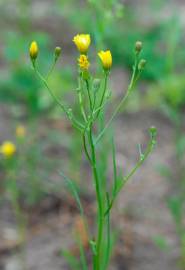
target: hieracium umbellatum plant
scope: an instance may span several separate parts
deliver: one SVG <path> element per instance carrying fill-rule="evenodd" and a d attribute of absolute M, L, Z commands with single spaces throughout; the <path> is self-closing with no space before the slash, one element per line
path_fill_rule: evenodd
<path fill-rule="evenodd" d="M 18 183 L 17 175 L 18 167 L 18 150 L 17 143 L 11 142 L 13 141 L 5 140 L 0 146 L 0 161 L 4 174 L 4 186 L 5 192 L 8 197 L 9 201 L 10 200 L 14 216 L 15 216 L 16 225 L 18 238 L 18 244 L 20 245 L 20 249 L 21 261 L 23 269 L 25 269 L 25 253 L 26 231 L 26 220 L 20 204 L 20 189 Z M 25 136 L 26 131 L 23 125 L 19 125 L 16 129 L 16 134 L 17 142 Z"/>
<path fill-rule="evenodd" d="M 74 128 L 78 130 L 81 136 L 83 145 L 84 153 L 91 169 L 93 185 L 95 189 L 97 208 L 97 219 L 95 223 L 96 229 L 91 235 L 77 191 L 73 185 L 74 194 L 82 216 L 87 232 L 89 244 L 91 249 L 92 259 L 92 270 L 105 270 L 109 268 L 111 252 L 112 233 L 110 219 L 112 208 L 119 193 L 131 177 L 143 163 L 151 152 L 156 142 L 156 128 L 152 126 L 149 130 L 150 136 L 149 142 L 143 152 L 140 146 L 138 161 L 128 174 L 121 177 L 118 172 L 116 164 L 116 158 L 114 142 L 110 143 L 110 147 L 112 155 L 113 165 L 113 179 L 111 184 L 102 184 L 102 172 L 98 167 L 100 159 L 99 152 L 103 143 L 103 139 L 120 109 L 123 108 L 128 98 L 134 89 L 135 85 L 139 78 L 146 64 L 145 60 L 141 58 L 142 44 L 140 41 L 136 42 L 134 52 L 135 61 L 134 62 L 132 75 L 127 90 L 115 107 L 108 121 L 102 125 L 102 119 L 106 119 L 105 115 L 107 107 L 111 101 L 111 97 L 108 85 L 113 61 L 111 51 L 109 50 L 102 50 L 96 54 L 102 69 L 102 75 L 100 79 L 94 76 L 90 70 L 91 67 L 88 53 L 91 42 L 90 34 L 79 34 L 74 37 L 73 41 L 79 53 L 77 60 L 78 72 L 78 85 L 75 93 L 79 104 L 79 110 L 82 115 L 77 117 L 70 106 L 66 106 L 64 101 L 57 97 L 50 87 L 48 81 L 51 71 L 46 75 L 42 75 L 39 70 L 37 65 L 38 51 L 38 45 L 34 40 L 30 47 L 30 56 L 34 71 L 44 84 L 52 97 L 65 114 L 68 119 Z M 81 259 L 81 266 L 78 268 L 85 270 L 89 268 L 86 258 L 85 250 L 79 240 Z M 54 66 L 61 54 L 61 49 L 57 46 L 54 52 L 54 59 L 51 68 L 52 72 Z M 63 177 L 69 181 L 69 179 L 62 173 Z M 99 124 L 101 120 L 101 125 Z"/>

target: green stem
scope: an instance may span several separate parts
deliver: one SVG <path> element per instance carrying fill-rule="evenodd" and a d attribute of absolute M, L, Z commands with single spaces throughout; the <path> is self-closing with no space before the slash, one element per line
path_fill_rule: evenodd
<path fill-rule="evenodd" d="M 101 248 L 103 232 L 103 218 L 104 220 L 103 209 L 101 193 L 100 184 L 97 170 L 97 166 L 96 153 L 93 140 L 92 131 L 92 125 L 91 125 L 89 133 L 89 138 L 90 142 L 92 159 L 92 163 L 91 167 L 93 172 L 95 184 L 97 201 L 98 207 L 98 230 L 97 235 L 96 252 L 97 252 L 96 257 L 96 270 L 100 270 L 100 266 Z"/>
<path fill-rule="evenodd" d="M 79 102 L 81 113 L 83 117 L 85 122 L 87 122 L 87 119 L 84 108 L 83 109 L 82 95 L 81 91 L 79 91 L 78 94 Z"/>
<path fill-rule="evenodd" d="M 46 82 L 48 80 L 54 69 L 57 62 L 57 61 L 55 58 L 54 61 L 50 68 L 48 73 L 46 77 Z"/>
<path fill-rule="evenodd" d="M 47 82 L 47 81 L 40 73 L 37 69 L 35 65 L 34 63 L 33 65 L 34 69 L 37 75 L 44 84 L 48 90 L 50 94 L 58 105 L 60 106 L 65 113 L 68 118 L 72 121 L 73 126 L 82 132 L 84 128 L 84 127 L 78 120 L 74 119 L 74 117 L 71 118 L 71 116 L 69 112 L 65 107 L 63 104 L 55 95 L 51 90 Z"/>
<path fill-rule="evenodd" d="M 138 58 L 137 54 L 135 58 L 135 63 L 133 69 L 133 71 L 130 83 L 128 87 L 127 91 L 125 95 L 121 100 L 120 102 L 115 109 L 111 117 L 105 126 L 96 139 L 95 144 L 97 144 L 104 134 L 107 129 L 110 125 L 117 114 L 121 108 L 127 100 L 134 87 L 136 82 L 137 82 L 138 78 L 139 78 L 136 73 L 137 73 Z"/>
<path fill-rule="evenodd" d="M 109 263 L 110 256 L 111 242 L 111 237 L 110 222 L 110 211 L 107 215 L 106 221 L 107 223 L 107 243 L 106 248 L 105 259 L 103 269 L 106 270 Z M 106 193 L 107 203 L 107 207 L 109 207 L 110 201 L 108 192 Z"/>
<path fill-rule="evenodd" d="M 19 203 L 17 199 L 18 198 L 15 198 L 13 194 L 12 195 L 13 199 L 12 197 L 12 205 L 14 209 L 14 213 L 15 213 L 17 227 L 20 240 L 21 247 L 20 252 L 20 257 L 22 266 L 22 270 L 26 270 L 27 269 L 26 262 L 25 246 L 26 242 L 26 222 L 23 214 L 20 208 Z"/>
<path fill-rule="evenodd" d="M 98 110 L 96 118 L 97 116 L 97 119 L 100 113 L 101 109 L 104 99 L 107 87 L 108 72 L 105 72 L 105 79 L 103 92 L 99 106 L 100 109 Z"/>
<path fill-rule="evenodd" d="M 78 96 L 79 102 L 81 113 L 83 117 L 85 122 L 87 122 L 87 119 L 85 111 L 83 106 L 82 93 L 83 88 L 82 83 L 82 77 L 80 71 L 79 73 L 79 89 L 77 90 L 78 92 Z"/>
<path fill-rule="evenodd" d="M 89 155 L 86 143 L 85 133 L 83 133 L 83 143 L 84 149 L 86 156 L 90 163 L 91 165 L 92 163 L 92 161 L 90 155 Z"/>
<path fill-rule="evenodd" d="M 120 185 L 115 187 L 117 188 L 116 189 L 115 194 L 111 201 L 109 206 L 104 215 L 105 216 L 109 213 L 112 207 L 115 200 L 123 187 L 134 174 L 138 169 L 144 162 L 152 151 L 156 143 L 156 142 L 155 138 L 151 138 L 151 139 L 144 153 L 142 158 L 140 158 L 140 159 L 134 167 L 130 172 L 129 174 L 124 177 Z"/>
<path fill-rule="evenodd" d="M 90 110 L 92 111 L 93 110 L 93 106 L 91 98 L 90 90 L 89 85 L 89 81 L 87 80 L 85 80 L 87 89 L 88 95 L 90 106 Z"/>
<path fill-rule="evenodd" d="M 15 173 L 16 172 L 12 171 L 9 177 L 10 177 L 10 181 L 12 182 L 9 188 L 9 191 L 11 196 L 11 200 L 12 206 L 15 216 L 16 224 L 19 238 L 20 250 L 20 258 L 22 266 L 22 270 L 26 270 L 27 269 L 26 264 L 25 243 L 26 245 L 26 219 L 21 209 L 19 202 L 20 193 L 17 185 L 17 181 L 15 177 Z M 18 166 L 16 164 L 16 162 L 14 166 Z M 16 167 L 13 169 L 16 170 Z"/>

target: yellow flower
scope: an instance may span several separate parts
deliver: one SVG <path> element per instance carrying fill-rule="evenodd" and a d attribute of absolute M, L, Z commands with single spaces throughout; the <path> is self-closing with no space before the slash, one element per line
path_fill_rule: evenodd
<path fill-rule="evenodd" d="M 84 70 L 88 70 L 90 64 L 87 56 L 83 54 L 81 55 L 80 56 L 78 60 L 78 63 L 81 69 Z"/>
<path fill-rule="evenodd" d="M 109 70 L 111 68 L 112 64 L 112 56 L 110 50 L 106 50 L 108 51 L 100 51 L 98 54 L 98 55 L 101 60 L 103 67 L 105 70 Z"/>
<path fill-rule="evenodd" d="M 26 133 L 26 130 L 24 126 L 22 125 L 18 125 L 16 128 L 16 136 L 20 138 L 21 138 L 25 137 Z"/>
<path fill-rule="evenodd" d="M 0 147 L 0 152 L 3 156 L 8 158 L 14 155 L 16 151 L 16 147 L 13 143 L 9 141 L 5 141 Z"/>
<path fill-rule="evenodd" d="M 80 52 L 82 54 L 86 54 L 90 45 L 91 41 L 90 35 L 88 34 L 80 34 L 76 35 L 73 39 L 73 41 L 77 47 L 77 48 Z"/>
<path fill-rule="evenodd" d="M 30 53 L 30 57 L 33 61 L 34 60 L 37 58 L 38 54 L 38 49 L 39 51 L 38 46 L 36 41 L 33 41 L 30 46 L 29 53 Z"/>

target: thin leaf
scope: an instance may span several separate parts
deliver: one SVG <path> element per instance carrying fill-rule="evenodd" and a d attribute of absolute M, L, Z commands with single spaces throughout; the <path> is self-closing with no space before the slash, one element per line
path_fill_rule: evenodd
<path fill-rule="evenodd" d="M 115 149 L 115 145 L 113 137 L 112 140 L 112 155 L 113 169 L 114 180 L 113 191 L 113 197 L 115 193 L 116 192 L 117 180 L 117 169 L 116 162 Z"/>
<path fill-rule="evenodd" d="M 75 181 L 73 181 L 69 178 L 61 171 L 60 170 L 60 175 L 63 177 L 72 193 L 77 203 L 78 207 L 80 211 L 81 216 L 84 217 L 84 212 L 81 202 L 78 192 L 78 190 L 74 182 Z"/>
<path fill-rule="evenodd" d="M 82 266 L 82 269 L 84 270 L 88 270 L 87 261 L 86 262 L 85 252 L 82 241 L 81 240 L 79 235 L 77 235 L 77 240 L 80 250 L 80 258 Z"/>
<path fill-rule="evenodd" d="M 106 233 L 107 238 L 105 250 L 106 250 L 105 255 L 104 261 L 103 270 L 106 270 L 109 263 L 110 258 L 111 242 L 111 238 L 110 223 L 110 210 L 107 214 L 106 220 L 107 230 L 107 235 Z M 107 208 L 109 208 L 110 204 L 110 198 L 108 192 L 106 194 L 107 204 Z"/>

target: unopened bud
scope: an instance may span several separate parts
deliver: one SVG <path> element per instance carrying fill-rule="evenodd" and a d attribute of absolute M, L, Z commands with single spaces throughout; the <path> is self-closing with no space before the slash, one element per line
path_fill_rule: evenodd
<path fill-rule="evenodd" d="M 60 47 L 56 47 L 55 50 L 54 55 L 55 53 L 55 60 L 56 62 L 61 54 L 61 48 Z"/>
<path fill-rule="evenodd" d="M 155 138 L 157 134 L 157 128 L 155 126 L 151 126 L 150 129 L 150 133 L 152 138 Z"/>
<path fill-rule="evenodd" d="M 135 44 L 135 51 L 138 53 L 140 53 L 142 49 L 143 45 L 141 41 L 137 41 Z"/>
<path fill-rule="evenodd" d="M 138 70 L 143 70 L 145 68 L 146 64 L 147 63 L 145 59 L 141 59 L 138 65 Z"/>
<path fill-rule="evenodd" d="M 24 138 L 26 134 L 26 130 L 24 126 L 22 125 L 18 125 L 16 128 L 16 132 L 15 132 L 17 137 L 20 138 Z"/>
<path fill-rule="evenodd" d="M 32 61 L 36 60 L 36 59 L 38 55 L 38 46 L 36 41 L 33 41 L 30 46 L 29 53 L 30 53 L 30 57 Z"/>

